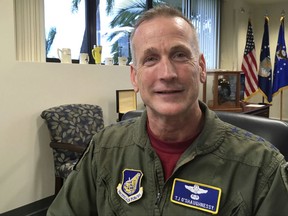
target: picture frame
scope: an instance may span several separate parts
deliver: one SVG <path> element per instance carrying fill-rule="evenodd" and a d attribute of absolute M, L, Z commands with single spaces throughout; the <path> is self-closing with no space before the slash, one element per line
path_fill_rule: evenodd
<path fill-rule="evenodd" d="M 129 111 L 136 110 L 137 108 L 137 95 L 134 89 L 124 89 L 122 90 L 116 90 L 116 111 L 119 115 L 119 120 L 120 120 L 122 115 L 127 112 Z"/>

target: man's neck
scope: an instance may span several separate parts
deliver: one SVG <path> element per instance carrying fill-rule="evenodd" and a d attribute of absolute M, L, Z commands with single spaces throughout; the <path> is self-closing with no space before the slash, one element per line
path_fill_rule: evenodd
<path fill-rule="evenodd" d="M 193 114 L 180 117 L 170 117 L 172 116 L 166 117 L 155 117 L 153 114 L 147 113 L 148 116 L 149 126 L 154 135 L 159 139 L 166 142 L 180 142 L 186 140 L 188 140 L 193 137 L 201 131 L 203 127 L 204 123 L 204 119 L 202 113 L 200 109 L 193 113 Z M 149 116 L 153 115 L 153 117 Z"/>

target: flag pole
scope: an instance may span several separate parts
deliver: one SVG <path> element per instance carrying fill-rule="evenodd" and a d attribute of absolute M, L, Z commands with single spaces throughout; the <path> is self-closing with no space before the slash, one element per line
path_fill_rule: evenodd
<path fill-rule="evenodd" d="M 281 90 L 280 95 L 280 120 L 282 120 L 282 116 L 283 106 L 283 90 Z"/>
<path fill-rule="evenodd" d="M 283 91 L 281 88 L 280 95 L 280 120 L 282 120 L 283 105 Z M 281 13 L 281 14 L 284 19 L 285 15 L 285 10 L 283 9 Z"/>
<path fill-rule="evenodd" d="M 283 89 L 281 89 L 281 93 L 279 94 L 281 94 L 280 99 L 280 120 L 282 120 L 283 106 Z M 285 17 L 285 10 L 283 9 L 281 13 L 283 18 Z"/>

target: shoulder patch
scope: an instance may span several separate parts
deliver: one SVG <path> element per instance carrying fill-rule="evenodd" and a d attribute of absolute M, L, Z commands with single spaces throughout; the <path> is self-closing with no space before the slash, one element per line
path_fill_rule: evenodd
<path fill-rule="evenodd" d="M 124 169 L 122 173 L 122 182 L 118 184 L 117 188 L 117 192 L 120 197 L 127 203 L 129 204 L 130 203 L 138 200 L 142 197 L 143 193 L 143 187 L 141 187 L 141 182 L 143 175 L 142 171 L 138 170 L 130 169 Z"/>

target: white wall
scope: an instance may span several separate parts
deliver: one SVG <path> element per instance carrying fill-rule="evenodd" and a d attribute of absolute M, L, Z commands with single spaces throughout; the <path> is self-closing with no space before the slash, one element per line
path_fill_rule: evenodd
<path fill-rule="evenodd" d="M 52 152 L 49 146 L 49 136 L 47 128 L 44 122 L 40 117 L 41 111 L 52 106 L 69 103 L 85 103 L 98 104 L 103 108 L 105 125 L 115 122 L 117 118 L 115 98 L 116 98 L 116 89 L 123 89 L 132 88 L 129 77 L 129 67 L 111 66 L 83 65 L 76 64 L 70 65 L 66 64 L 17 62 L 15 56 L 14 18 L 13 1 L 9 0 L 0 0 L 0 45 L 1 49 L 0 56 L 0 117 L 1 121 L 0 128 L 0 156 L 1 160 L 0 167 L 0 214 L 10 210 L 47 197 L 54 194 L 54 176 Z"/>
<path fill-rule="evenodd" d="M 220 66 L 222 69 L 235 70 L 241 70 L 242 60 L 245 46 L 248 20 L 250 16 L 253 28 L 258 64 L 259 65 L 260 52 L 264 28 L 264 16 L 268 13 L 270 20 L 269 25 L 270 51 L 271 58 L 273 69 L 274 67 L 274 60 L 276 47 L 278 38 L 278 34 L 280 23 L 281 12 L 284 11 L 288 12 L 288 5 L 285 1 L 275 3 L 271 0 L 271 3 L 259 4 L 248 4 L 245 0 L 241 1 L 231 0 L 223 0 L 221 22 L 221 33 Z M 270 108 L 270 118 L 280 119 L 280 94 L 279 94 L 273 98 L 272 105 Z M 282 116 L 283 120 L 288 120 L 288 90 L 283 92 L 283 109 Z M 250 102 L 262 102 L 262 96 L 258 93 L 255 97 L 251 98 Z M 288 41 L 288 31 L 287 18 L 285 21 L 285 27 L 286 45 Z"/>
<path fill-rule="evenodd" d="M 112 123 L 117 119 L 115 99 L 115 90 L 131 88 L 129 77 L 129 67 L 85 65 L 68 65 L 48 63 L 22 63 L 15 60 L 14 2 L 10 0 L 0 0 L 0 45 L 1 49 L 0 56 L 0 137 L 0 213 L 25 205 L 52 195 L 54 191 L 54 176 L 52 152 L 49 146 L 49 136 L 46 126 L 40 117 L 41 111 L 51 106 L 68 103 L 92 103 L 102 105 L 106 125 Z M 234 6 L 229 0 L 224 2 L 224 8 L 228 8 L 222 19 L 221 64 L 222 69 L 240 69 L 241 61 L 245 44 L 245 40 L 247 25 L 247 15 L 242 16 L 239 12 L 239 5 Z M 278 18 L 284 5 L 268 5 L 268 9 L 271 14 L 271 54 L 273 54 L 279 27 Z M 262 7 L 253 10 L 253 22 L 255 30 L 257 53 L 259 53 L 263 28 L 263 14 L 266 8 Z M 271 112 L 272 117 L 279 118 L 278 107 L 273 105 Z M 288 103 L 286 98 L 284 118 L 288 118 L 287 109 Z M 287 4 L 284 9 L 288 11 Z"/>

